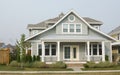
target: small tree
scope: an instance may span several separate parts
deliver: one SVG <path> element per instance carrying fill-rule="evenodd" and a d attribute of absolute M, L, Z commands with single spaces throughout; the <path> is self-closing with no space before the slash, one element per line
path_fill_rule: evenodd
<path fill-rule="evenodd" d="M 25 62 L 26 60 L 26 49 L 30 47 L 30 43 L 26 42 L 25 39 L 25 34 L 22 34 L 20 40 L 17 41 L 16 46 L 18 49 L 18 54 L 16 55 L 20 56 L 20 61 L 21 63 Z M 22 63 L 21 65 L 22 68 Z"/>

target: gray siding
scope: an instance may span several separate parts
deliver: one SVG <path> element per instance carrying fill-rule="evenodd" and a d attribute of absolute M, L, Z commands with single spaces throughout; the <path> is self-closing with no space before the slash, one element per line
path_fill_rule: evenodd
<path fill-rule="evenodd" d="M 68 17 L 69 15 L 59 23 L 56 27 L 56 34 L 62 34 L 62 23 L 78 23 L 82 24 L 82 34 L 88 34 L 88 28 L 86 24 L 75 15 L 71 13 L 71 14 L 75 16 L 75 21 L 74 22 L 70 22 L 68 19 Z"/>
<path fill-rule="evenodd" d="M 109 59 L 109 61 L 112 61 L 112 48 L 110 47 L 112 47 L 110 42 L 105 42 L 105 55 L 108 55 Z"/>
<path fill-rule="evenodd" d="M 38 54 L 37 51 L 37 43 L 33 42 L 31 45 L 33 46 L 31 46 L 32 48 L 31 55 L 34 56 L 32 55 L 37 55 Z"/>
<path fill-rule="evenodd" d="M 84 43 L 80 43 L 79 46 L 80 51 L 79 49 L 80 54 L 79 52 L 79 57 L 80 61 L 86 61 L 87 60 L 86 56 L 87 58 L 85 51 L 86 53 L 86 44 Z"/>

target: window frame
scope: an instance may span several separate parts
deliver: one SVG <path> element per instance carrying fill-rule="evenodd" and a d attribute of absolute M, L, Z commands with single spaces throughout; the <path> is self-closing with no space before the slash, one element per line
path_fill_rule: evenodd
<path fill-rule="evenodd" d="M 49 55 L 45 55 L 44 53 L 45 57 L 51 56 L 52 57 L 57 56 L 57 45 L 56 43 L 45 43 L 44 47 L 46 44 L 49 44 Z M 42 44 L 41 43 L 37 43 L 37 55 L 42 56 Z M 56 55 L 52 55 L 52 45 L 56 45 L 56 54 L 55 52 Z M 39 55 L 39 45 L 41 45 L 41 55 Z"/>
<path fill-rule="evenodd" d="M 88 53 L 90 53 L 90 56 L 102 56 L 102 47 L 101 43 L 91 43 L 90 46 L 90 50 L 92 50 Z M 93 52 L 93 45 L 97 44 L 95 45 L 97 45 L 97 55 L 94 55 Z M 101 55 L 100 52 L 100 48 L 101 50 Z M 99 45 L 101 45 L 101 49 L 100 46 Z"/>
<path fill-rule="evenodd" d="M 73 22 L 75 21 L 75 16 L 74 15 L 69 15 L 68 17 L 68 21 Z M 71 16 L 73 17 L 73 20 L 70 19 Z"/>
<path fill-rule="evenodd" d="M 62 23 L 62 34 L 82 34 L 82 24 L 81 23 Z M 67 30 L 68 28 L 68 32 L 64 32 L 64 29 L 63 28 L 65 24 L 69 25 L 68 26 Z M 70 32 L 70 25 L 73 24 L 74 26 L 74 32 Z M 80 32 L 76 32 L 76 28 L 77 30 L 76 25 L 78 25 L 79 24 L 80 26 Z"/>

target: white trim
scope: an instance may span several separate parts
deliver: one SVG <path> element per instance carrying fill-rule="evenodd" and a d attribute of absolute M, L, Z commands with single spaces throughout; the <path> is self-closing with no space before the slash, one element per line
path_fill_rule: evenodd
<path fill-rule="evenodd" d="M 82 34 L 82 24 L 80 23 L 62 23 L 62 34 Z M 68 32 L 63 32 L 63 25 L 65 24 L 69 25 L 67 26 L 68 28 Z M 70 24 L 73 24 L 74 26 L 74 32 L 70 32 Z M 79 24 L 80 26 L 80 32 L 76 32 L 76 25 Z"/>
<path fill-rule="evenodd" d="M 88 50 L 87 54 L 88 52 L 87 61 L 90 61 L 90 43 L 91 42 L 87 41 L 87 52 Z"/>
<path fill-rule="evenodd" d="M 42 62 L 44 62 L 45 52 L 45 44 L 43 40 L 42 42 Z"/>
<path fill-rule="evenodd" d="M 58 21 L 52 26 L 42 31 L 41 32 L 34 35 L 26 39 L 25 41 L 27 41 L 38 35 L 39 35 L 53 28 L 66 17 L 71 13 L 74 13 L 77 17 L 78 15 L 78 18 L 82 20 L 87 26 L 88 24 L 88 27 L 97 32 L 107 37 L 112 40 L 117 41 L 117 40 L 110 36 L 102 32 L 97 29 L 96 29 L 91 26 L 81 17 L 73 10 L 70 11 Z"/>
<path fill-rule="evenodd" d="M 57 54 L 56 52 L 58 59 L 57 57 L 57 61 L 60 61 L 60 41 L 57 41 Z"/>
<path fill-rule="evenodd" d="M 33 48 L 32 47 L 33 47 L 31 42 L 31 55 L 32 57 L 33 55 Z"/>
<path fill-rule="evenodd" d="M 112 46 L 110 42 L 110 62 L 112 62 Z"/>
<path fill-rule="evenodd" d="M 104 63 L 105 59 L 105 45 L 103 40 L 102 42 L 102 60 Z"/>

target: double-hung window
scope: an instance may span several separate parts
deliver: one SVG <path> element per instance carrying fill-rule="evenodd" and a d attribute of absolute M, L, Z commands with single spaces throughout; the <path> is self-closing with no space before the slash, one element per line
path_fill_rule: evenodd
<path fill-rule="evenodd" d="M 90 45 L 90 55 L 102 55 L 102 48 L 101 44 L 97 43 L 93 43 L 91 44 Z"/>
<path fill-rule="evenodd" d="M 50 45 L 49 44 L 45 44 L 45 55 L 49 55 L 50 53 Z"/>
<path fill-rule="evenodd" d="M 76 32 L 81 32 L 81 25 L 80 24 L 76 24 Z"/>
<path fill-rule="evenodd" d="M 51 55 L 56 55 L 56 44 L 51 44 Z"/>
<path fill-rule="evenodd" d="M 64 24 L 63 27 L 63 32 L 68 32 L 68 24 Z"/>
<path fill-rule="evenodd" d="M 74 32 L 74 24 L 70 24 L 69 26 L 70 28 L 70 32 Z"/>
<path fill-rule="evenodd" d="M 56 54 L 56 44 L 45 44 L 45 55 L 48 56 L 55 56 Z"/>
<path fill-rule="evenodd" d="M 42 45 L 40 43 L 38 46 L 38 55 L 40 55 L 41 57 L 42 53 Z"/>

